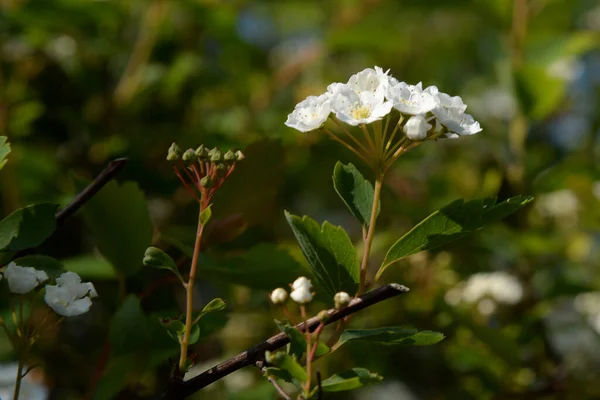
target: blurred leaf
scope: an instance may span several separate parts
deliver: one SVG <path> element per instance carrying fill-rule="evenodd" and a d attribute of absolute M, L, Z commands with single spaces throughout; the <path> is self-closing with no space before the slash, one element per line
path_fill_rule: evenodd
<path fill-rule="evenodd" d="M 39 246 L 52 235 L 56 227 L 56 223 L 55 214 L 58 206 L 50 203 L 40 203 L 16 210 L 0 222 L 0 250 L 19 251 Z"/>
<path fill-rule="evenodd" d="M 106 261 L 103 257 L 94 255 L 83 255 L 80 256 L 69 258 L 62 261 L 65 270 L 75 272 L 83 279 L 90 279 L 94 280 L 101 279 L 116 279 L 116 274 L 113 265 Z"/>
<path fill-rule="evenodd" d="M 419 331 L 413 329 L 398 327 L 382 327 L 382 328 L 358 330 L 345 330 L 340 337 L 338 344 L 340 346 L 350 341 L 367 341 L 390 345 L 402 345 L 423 346 L 432 345 L 440 342 L 444 337 L 443 333 L 428 331 Z"/>
<path fill-rule="evenodd" d="M 374 189 L 370 182 L 366 180 L 353 164 L 345 165 L 338 161 L 334 167 L 333 180 L 335 190 L 354 216 L 358 219 L 362 226 L 368 227 L 371 215 L 373 204 Z"/>
<path fill-rule="evenodd" d="M 162 324 L 165 329 L 170 337 L 174 340 L 179 343 L 185 332 L 185 324 L 181 320 L 175 319 L 162 320 Z M 198 333 L 199 335 L 199 328 Z"/>
<path fill-rule="evenodd" d="M 298 362 L 295 357 L 287 354 L 283 354 L 278 358 L 277 365 L 282 369 L 288 372 L 292 377 L 300 382 L 305 382 L 308 377 L 306 371 Z"/>
<path fill-rule="evenodd" d="M 352 368 L 352 369 L 339 374 L 333 375 L 321 382 L 322 391 L 327 392 L 336 392 L 356 389 L 365 386 L 381 381 L 383 377 L 375 373 L 372 373 L 366 369 L 362 368 Z"/>
<path fill-rule="evenodd" d="M 290 340 L 290 354 L 295 355 L 297 359 L 301 359 L 306 351 L 307 344 L 304 335 L 297 329 L 289 323 L 283 323 L 275 319 L 276 324 L 281 331 L 287 335 Z M 330 348 L 324 343 L 320 341 L 319 342 L 315 351 L 315 355 L 319 357 L 328 353 L 329 353 Z"/>
<path fill-rule="evenodd" d="M 171 271 L 178 277 L 181 282 L 185 282 L 184 281 L 174 260 L 167 254 L 161 250 L 155 247 L 148 247 L 145 252 L 143 260 L 143 265 L 161 269 L 166 269 Z"/>
<path fill-rule="evenodd" d="M 7 142 L 7 137 L 3 136 L 0 136 L 0 170 L 1 170 L 8 160 L 6 160 L 7 155 L 11 152 L 11 148 L 10 143 Z"/>
<path fill-rule="evenodd" d="M 148 325 L 147 318 L 141 308 L 140 299 L 136 296 L 132 294 L 126 297 L 121 305 L 112 318 L 109 328 L 109 339 L 111 344 L 111 348 L 114 354 L 127 354 L 136 352 L 145 349 L 148 342 Z"/>
<path fill-rule="evenodd" d="M 285 211 L 285 215 L 296 237 L 306 259 L 311 267 L 313 273 L 319 284 L 333 297 L 337 292 L 342 291 L 352 293 L 356 292 L 359 280 L 360 268 L 356 251 L 347 233 L 340 227 L 336 227 L 325 220 L 321 228 L 317 222 L 306 216 L 300 218 Z"/>
<path fill-rule="evenodd" d="M 292 377 L 288 371 L 273 367 L 267 367 L 264 374 L 265 376 L 269 376 L 278 379 L 283 380 L 287 382 L 292 382 Z"/>
<path fill-rule="evenodd" d="M 421 251 L 436 248 L 482 228 L 486 225 L 497 221 L 511 214 L 530 202 L 533 198 L 529 196 L 517 196 L 496 204 L 496 198 L 489 198 L 482 200 L 475 200 L 467 202 L 460 200 L 455 201 L 435 212 L 422 221 L 395 243 L 389 250 L 375 278 L 377 281 L 389 265 L 403 258 Z"/>
<path fill-rule="evenodd" d="M 135 359 L 133 355 L 127 355 L 112 359 L 109 363 L 104 374 L 98 383 L 93 399 L 96 400 L 103 400 L 115 398 L 115 397 L 122 389 L 126 387 L 131 372 L 135 367 Z"/>
<path fill-rule="evenodd" d="M 82 210 L 85 221 L 92 231 L 99 250 L 108 261 L 112 263 L 116 270 L 126 275 L 131 275 L 137 272 L 142 266 L 141 258 L 147 247 L 151 244 L 153 228 L 149 215 L 146 198 L 135 182 L 127 182 L 119 186 L 115 181 L 111 181 L 95 196 L 85 204 Z"/>
<path fill-rule="evenodd" d="M 566 88 L 566 82 L 564 79 L 553 77 L 549 75 L 546 68 L 533 66 L 525 66 L 515 72 L 515 88 L 517 93 L 517 97 L 525 114 L 533 119 L 538 120 L 543 119 L 556 110 L 564 96 Z"/>
<path fill-rule="evenodd" d="M 43 255 L 29 255 L 13 260 L 18 266 L 25 267 L 30 267 L 34 268 L 38 270 L 42 270 L 46 272 L 50 278 L 56 278 L 60 276 L 65 270 L 61 262 L 51 257 Z"/>
<path fill-rule="evenodd" d="M 566 59 L 579 56 L 587 52 L 600 47 L 600 38 L 597 33 L 588 31 L 570 32 L 566 35 L 561 32 L 550 32 L 532 37 L 528 40 L 525 51 L 525 59 L 527 64 L 532 65 L 547 66 L 561 59 Z"/>

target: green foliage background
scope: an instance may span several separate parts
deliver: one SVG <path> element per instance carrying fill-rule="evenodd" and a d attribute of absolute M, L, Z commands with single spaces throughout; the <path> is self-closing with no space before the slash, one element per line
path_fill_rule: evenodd
<path fill-rule="evenodd" d="M 357 398 L 432 399 L 476 399 L 539 398 L 592 399 L 600 397 L 600 307 L 582 307 L 582 293 L 600 292 L 600 143 L 600 8 L 594 0 L 326 0 L 322 1 L 114 0 L 0 0 L 0 135 L 8 136 L 13 150 L 0 174 L 0 205 L 4 216 L 35 201 L 65 204 L 113 158 L 127 156 L 130 161 L 118 180 L 65 224 L 40 252 L 54 257 L 95 284 L 101 297 L 90 313 L 66 323 L 41 341 L 35 356 L 45 364 L 40 374 L 58 399 L 141 399 L 164 388 L 170 370 L 166 359 L 178 353 L 157 318 L 179 313 L 183 295 L 163 271 L 142 267 L 143 250 L 151 244 L 164 249 L 183 265 L 188 265 L 197 215 L 196 207 L 164 160 L 168 146 L 175 140 L 183 147 L 214 146 L 242 148 L 247 158 L 215 198 L 214 213 L 199 270 L 199 307 L 217 295 L 228 301 L 227 318 L 213 313 L 202 319 L 197 362 L 207 368 L 274 333 L 266 290 L 285 285 L 307 270 L 283 211 L 343 226 L 358 244 L 362 230 L 331 187 L 335 162 L 353 163 L 368 177 L 368 170 L 349 152 L 320 134 L 301 134 L 282 125 L 296 103 L 365 68 L 379 65 L 404 82 L 437 85 L 442 91 L 462 96 L 484 131 L 473 137 L 424 144 L 399 160 L 385 181 L 372 266 L 378 266 L 390 245 L 430 213 L 454 200 L 533 195 L 537 200 L 512 217 L 444 247 L 413 255 L 387 268 L 382 280 L 410 286 L 411 293 L 364 311 L 352 322 L 356 327 L 411 326 L 443 332 L 448 338 L 434 347 L 398 347 L 352 344 L 317 366 L 325 376 L 359 365 L 384 376 L 384 382 L 356 394 Z M 506 271 L 519 277 L 525 288 L 523 301 L 514 306 L 501 306 L 490 316 L 474 305 L 448 303 L 447 292 L 476 272 Z M 268 399 L 276 396 L 257 371 L 246 369 L 196 394 L 198 399 Z M 0 358 L 14 359 L 7 342 L 1 341 Z M 0 294 L 4 313 L 6 294 Z M 327 399 L 347 397 L 333 393 Z M 382 388 L 393 391 L 383 398 Z"/>

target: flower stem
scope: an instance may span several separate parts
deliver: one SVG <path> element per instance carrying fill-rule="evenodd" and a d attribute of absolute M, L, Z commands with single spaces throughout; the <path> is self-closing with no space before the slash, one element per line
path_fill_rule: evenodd
<path fill-rule="evenodd" d="M 332 139 L 338 142 L 354 153 L 369 166 L 371 167 L 372 163 L 362 154 L 356 149 L 354 148 L 349 144 L 338 137 L 326 128 L 323 128 L 324 132 L 329 135 Z"/>
<path fill-rule="evenodd" d="M 377 215 L 380 199 L 381 190 L 382 188 L 383 174 L 378 174 L 376 178 L 374 190 L 373 202 L 367 235 L 364 240 L 364 251 L 361 264 L 359 287 L 357 295 L 361 295 L 365 291 L 367 286 L 365 281 L 366 277 L 370 252 L 375 230 Z"/>
<path fill-rule="evenodd" d="M 185 332 L 180 344 L 181 351 L 179 363 L 179 372 L 183 375 L 185 374 L 185 370 L 187 357 L 187 352 L 189 344 L 190 336 L 193 323 L 192 317 L 193 311 L 193 290 L 201 242 L 204 226 L 200 220 L 200 215 L 206 207 L 203 203 L 200 207 L 200 211 L 197 231 L 189 277 L 187 284 L 185 285 L 187 298 L 186 305 L 186 317 Z"/>
<path fill-rule="evenodd" d="M 25 345 L 19 355 L 17 374 L 15 383 L 15 387 L 14 391 L 13 400 L 18 400 L 19 398 L 20 390 L 21 386 L 21 382 L 24 376 L 23 374 L 24 362 L 28 349 L 27 345 Z"/>

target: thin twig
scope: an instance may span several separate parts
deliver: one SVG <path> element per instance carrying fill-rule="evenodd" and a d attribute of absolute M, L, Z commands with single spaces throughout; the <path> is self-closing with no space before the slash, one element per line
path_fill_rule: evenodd
<path fill-rule="evenodd" d="M 248 365 L 252 365 L 264 359 L 265 351 L 273 351 L 284 346 L 289 343 L 289 339 L 285 333 L 280 333 L 253 347 L 189 380 L 174 384 L 164 393 L 157 396 L 155 400 L 167 400 L 183 399 L 230 374 Z M 346 307 L 339 310 L 331 309 L 327 311 L 329 318 L 326 324 L 331 324 L 347 316 L 385 300 L 410 291 L 407 287 L 397 284 L 388 284 L 356 298 Z M 306 329 L 313 332 L 321 322 L 320 318 L 316 316 L 308 320 L 306 325 L 302 323 L 295 326 L 302 332 Z"/>
<path fill-rule="evenodd" d="M 286 400 L 292 400 L 291 398 L 283 389 L 278 383 L 275 378 L 271 377 L 272 376 L 267 376 L 267 380 L 271 383 L 282 398 Z M 266 367 L 262 367 L 261 370 L 264 374 L 266 371 Z M 260 368 L 258 364 L 257 367 L 259 367 Z"/>

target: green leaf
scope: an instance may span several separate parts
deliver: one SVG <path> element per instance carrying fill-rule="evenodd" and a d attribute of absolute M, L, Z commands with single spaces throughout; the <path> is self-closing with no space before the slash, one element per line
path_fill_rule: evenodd
<path fill-rule="evenodd" d="M 281 368 L 271 367 L 267 367 L 264 372 L 264 375 L 267 376 L 286 381 L 287 382 L 292 382 L 292 377 L 288 371 L 280 369 Z"/>
<path fill-rule="evenodd" d="M 517 196 L 496 204 L 496 198 L 489 198 L 482 200 L 475 200 L 467 202 L 460 200 L 455 201 L 435 212 L 422 221 L 395 243 L 390 248 L 376 276 L 377 281 L 389 265 L 403 258 L 421 251 L 436 248 L 484 227 L 484 226 L 502 219 L 511 214 L 533 200 L 531 196 Z"/>
<path fill-rule="evenodd" d="M 307 344 L 304 335 L 299 331 L 295 327 L 288 323 L 283 323 L 275 319 L 276 324 L 281 331 L 287 335 L 290 340 L 290 354 L 295 355 L 297 359 L 301 359 L 306 351 Z M 315 351 L 315 355 L 319 357 L 329 353 L 329 347 L 320 340 Z"/>
<path fill-rule="evenodd" d="M 181 339 L 185 332 L 185 324 L 181 320 L 175 319 L 164 319 L 160 321 L 166 330 L 170 337 L 174 339 L 176 342 L 180 343 Z"/>
<path fill-rule="evenodd" d="M 58 206 L 50 203 L 40 203 L 16 210 L 0 222 L 0 250 L 19 251 L 39 246 L 52 235 L 56 227 L 56 223 L 55 214 Z"/>
<path fill-rule="evenodd" d="M 522 109 L 525 114 L 535 120 L 542 120 L 557 109 L 562 103 L 567 87 L 567 82 L 563 79 L 551 76 L 548 72 L 548 68 L 539 66 L 526 65 L 515 71 L 514 74 L 515 90 Z"/>
<path fill-rule="evenodd" d="M 336 392 L 356 389 L 365 386 L 381 381 L 383 377 L 375 373 L 372 373 L 366 369 L 362 368 L 352 368 L 352 369 L 339 374 L 335 374 L 321 382 L 321 387 L 324 392 Z"/>
<path fill-rule="evenodd" d="M 161 250 L 155 247 L 148 247 L 145 252 L 143 260 L 143 265 L 161 269 L 166 269 L 171 271 L 178 277 L 181 282 L 184 282 L 183 277 L 182 277 L 176 264 L 172 258 L 167 254 Z"/>
<path fill-rule="evenodd" d="M 105 367 L 106 373 L 101 378 L 99 382 L 93 398 L 95 400 L 113 399 L 128 383 L 128 378 L 135 367 L 135 355 L 125 355 L 127 356 L 118 357 L 111 360 L 106 369 Z"/>
<path fill-rule="evenodd" d="M 306 216 L 300 218 L 285 211 L 285 215 L 295 235 L 304 255 L 308 262 L 317 281 L 332 297 L 339 291 L 345 291 L 349 293 L 355 293 L 359 282 L 360 268 L 356 251 L 348 235 L 341 227 L 337 227 L 325 221 L 321 227 L 317 222 Z"/>
<path fill-rule="evenodd" d="M 199 223 L 203 225 L 205 225 L 209 222 L 212 217 L 212 211 L 211 209 L 212 205 L 209 205 L 208 207 L 203 210 L 200 214 L 199 219 Z"/>
<path fill-rule="evenodd" d="M 93 232 L 98 248 L 104 257 L 114 266 L 116 270 L 126 275 L 131 275 L 135 273 L 142 267 L 141 256 L 151 243 L 153 232 L 153 227 L 149 216 L 147 203 L 144 195 L 135 182 L 127 182 L 119 186 L 115 181 L 111 181 L 95 196 L 82 207 L 85 222 Z"/>
<path fill-rule="evenodd" d="M 63 260 L 63 263 L 65 270 L 75 272 L 83 279 L 90 279 L 94 280 L 103 279 L 115 279 L 117 275 L 112 264 L 111 264 L 100 255 L 91 254 L 93 255 L 83 255 L 70 258 Z"/>
<path fill-rule="evenodd" d="M 1 170 L 8 160 L 6 160 L 7 155 L 11 152 L 11 148 L 10 143 L 7 142 L 7 137 L 3 136 L 0 136 L 0 170 Z"/>
<path fill-rule="evenodd" d="M 368 227 L 372 212 L 374 192 L 372 184 L 367 180 L 363 176 L 353 164 L 344 165 L 340 162 L 337 162 L 334 169 L 333 178 L 333 182 L 335 190 L 354 216 L 358 219 L 361 225 Z"/>
<path fill-rule="evenodd" d="M 414 329 L 399 327 L 382 327 L 382 328 L 359 330 L 345 330 L 340 337 L 338 344 L 340 346 L 350 341 L 366 341 L 390 345 L 404 345 L 421 346 L 432 345 L 437 343 L 444 339 L 443 333 L 428 331 L 418 331 Z"/>
<path fill-rule="evenodd" d="M 202 313 L 205 314 L 212 312 L 224 310 L 225 309 L 227 305 L 225 301 L 220 298 L 216 298 L 212 300 L 203 308 Z"/>
<path fill-rule="evenodd" d="M 149 342 L 148 331 L 149 324 L 146 316 L 141 309 L 140 299 L 136 296 L 132 294 L 127 296 L 117 311 L 113 316 L 109 328 L 109 338 L 112 350 L 114 354 L 126 354 L 145 349 L 148 342 Z"/>
<path fill-rule="evenodd" d="M 300 382 L 305 382 L 308 378 L 306 371 L 297 361 L 295 357 L 290 355 L 285 354 L 280 357 L 277 365 L 281 368 L 288 372 L 292 377 Z"/>
<path fill-rule="evenodd" d="M 30 267 L 34 268 L 38 270 L 42 270 L 46 272 L 50 278 L 56 278 L 60 276 L 65 270 L 61 262 L 51 257 L 43 255 L 29 255 L 13 260 L 18 266 L 25 267 Z"/>

